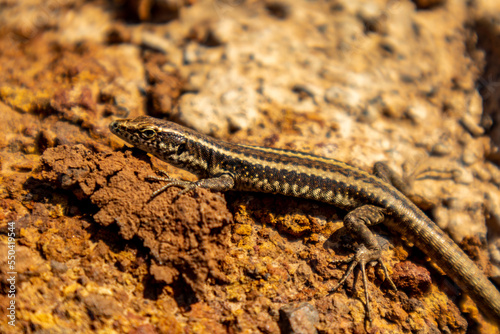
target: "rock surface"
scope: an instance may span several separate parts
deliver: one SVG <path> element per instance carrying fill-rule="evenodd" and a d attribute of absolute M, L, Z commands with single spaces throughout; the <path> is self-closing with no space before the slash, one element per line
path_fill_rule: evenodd
<path fill-rule="evenodd" d="M 342 228 L 343 211 L 324 204 L 278 196 L 233 192 L 222 194 L 199 190 L 175 200 L 175 187 L 151 200 L 150 194 L 161 185 L 145 179 L 161 168 L 174 177 L 191 180 L 193 176 L 136 150 L 129 150 L 107 130 L 113 119 L 147 114 L 173 120 L 215 137 L 234 142 L 305 151 L 346 161 L 369 171 L 376 161 L 385 161 L 412 181 L 412 198 L 495 281 L 500 284 L 500 60 L 500 2 L 492 0 L 465 1 L 317 1 L 159 0 L 91 1 L 75 0 L 27 1 L 2 0 L 0 4 L 0 275 L 3 293 L 0 297 L 0 317 L 8 320 L 10 302 L 15 299 L 15 327 L 1 320 L 0 332 L 234 333 L 245 332 L 280 333 L 280 311 L 290 305 L 305 305 L 312 322 L 306 330 L 321 333 L 406 332 L 499 333 L 499 328 L 481 316 L 475 305 L 420 252 L 382 226 L 375 228 L 385 243 L 384 259 L 400 291 L 392 292 L 378 266 L 368 270 L 374 322 L 366 322 L 363 285 L 352 278 L 336 293 L 328 294 L 347 266 L 330 262 L 351 254 L 342 244 L 351 241 Z M 15 249 L 15 266 L 11 268 L 8 257 Z M 9 240 L 9 233 L 15 233 L 15 248 Z M 17 272 L 12 285 L 9 272 Z"/>

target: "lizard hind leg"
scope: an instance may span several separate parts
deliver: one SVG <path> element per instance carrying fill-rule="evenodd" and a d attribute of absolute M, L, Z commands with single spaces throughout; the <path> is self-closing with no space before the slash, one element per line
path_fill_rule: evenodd
<path fill-rule="evenodd" d="M 411 198 L 413 185 L 414 181 L 426 179 L 435 179 L 439 180 L 446 179 L 452 179 L 455 177 L 460 175 L 460 170 L 453 168 L 444 168 L 436 169 L 428 167 L 416 169 L 408 173 L 408 164 L 403 165 L 403 176 L 400 175 L 391 168 L 384 162 L 379 161 L 374 164 L 373 169 L 373 174 L 395 187 L 407 197 Z"/>
<path fill-rule="evenodd" d="M 361 245 L 357 250 L 355 254 L 346 260 L 336 261 L 337 262 L 351 263 L 344 275 L 335 287 L 331 291 L 331 293 L 335 292 L 345 281 L 351 274 L 354 268 L 359 265 L 361 270 L 365 294 L 367 319 L 372 322 L 371 309 L 367 284 L 368 282 L 365 269 L 366 265 L 372 262 L 376 262 L 380 264 L 384 272 L 386 278 L 389 282 L 394 290 L 398 290 L 395 285 L 388 275 L 388 271 L 384 263 L 381 258 L 381 248 L 375 236 L 368 227 L 378 224 L 384 220 L 384 209 L 373 205 L 365 205 L 355 209 L 348 213 L 344 219 L 344 224 L 347 230 L 361 241 Z"/>

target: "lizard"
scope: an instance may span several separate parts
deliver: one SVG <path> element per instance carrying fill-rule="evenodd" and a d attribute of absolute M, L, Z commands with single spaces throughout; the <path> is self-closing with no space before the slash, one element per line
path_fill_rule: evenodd
<path fill-rule="evenodd" d="M 151 175 L 150 179 L 167 182 L 164 186 L 154 192 L 152 197 L 173 186 L 181 188 L 177 197 L 199 187 L 221 192 L 231 190 L 261 192 L 303 198 L 327 203 L 348 211 L 343 220 L 345 228 L 360 241 L 360 246 L 349 260 L 350 266 L 333 291 L 342 284 L 356 266 L 360 267 L 365 288 L 367 318 L 372 321 L 365 266 L 370 263 L 380 263 L 391 285 L 395 289 L 381 258 L 381 248 L 370 227 L 383 222 L 390 230 L 405 236 L 428 256 L 466 293 L 472 298 L 485 313 L 500 321 L 500 292 L 495 286 L 458 245 L 399 190 L 391 184 L 391 180 L 386 173 L 381 172 L 374 175 L 347 163 L 334 159 L 296 151 L 232 143 L 217 139 L 172 122 L 147 116 L 140 116 L 134 119 L 122 119 L 111 122 L 109 128 L 111 132 L 130 144 L 172 165 L 189 171 L 198 176 L 198 181 L 187 181 Z"/>

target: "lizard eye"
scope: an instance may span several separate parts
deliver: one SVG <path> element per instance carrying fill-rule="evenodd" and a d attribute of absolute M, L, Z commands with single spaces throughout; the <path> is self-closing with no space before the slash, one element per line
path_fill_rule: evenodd
<path fill-rule="evenodd" d="M 151 139 L 156 136 L 156 132 L 152 129 L 148 128 L 141 131 L 141 136 L 145 139 Z"/>

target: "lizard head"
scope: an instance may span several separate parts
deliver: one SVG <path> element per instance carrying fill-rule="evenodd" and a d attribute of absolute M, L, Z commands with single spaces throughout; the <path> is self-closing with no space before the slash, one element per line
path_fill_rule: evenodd
<path fill-rule="evenodd" d="M 185 134 L 192 130 L 183 127 L 175 123 L 156 119 L 148 116 L 140 116 L 134 119 L 124 119 L 112 121 L 109 126 L 110 131 L 128 143 L 140 149 L 159 157 L 167 159 L 170 157 L 179 155 L 186 151 L 186 144 L 188 140 Z"/>

